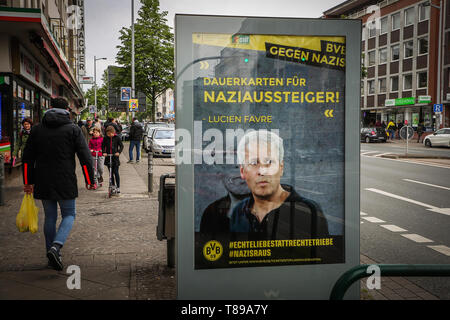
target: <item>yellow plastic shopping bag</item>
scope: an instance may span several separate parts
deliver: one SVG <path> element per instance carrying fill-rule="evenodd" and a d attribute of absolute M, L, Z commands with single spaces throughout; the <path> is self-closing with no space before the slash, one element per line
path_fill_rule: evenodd
<path fill-rule="evenodd" d="M 36 233 L 38 229 L 38 213 L 39 209 L 36 205 L 32 194 L 25 194 L 21 206 L 20 210 L 16 218 L 16 225 L 20 232 L 25 232 L 29 231 L 32 233 Z"/>

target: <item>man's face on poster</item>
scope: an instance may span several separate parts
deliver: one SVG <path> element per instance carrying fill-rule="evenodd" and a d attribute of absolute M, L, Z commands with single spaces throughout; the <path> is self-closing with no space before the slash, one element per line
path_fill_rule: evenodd
<path fill-rule="evenodd" d="M 240 168 L 241 177 L 245 180 L 249 188 L 254 196 L 263 199 L 268 199 L 277 191 L 280 185 L 280 180 L 283 173 L 284 163 L 279 161 L 279 152 L 277 147 L 273 147 L 269 144 L 263 143 L 250 142 L 245 149 L 245 155 L 244 162 Z"/>

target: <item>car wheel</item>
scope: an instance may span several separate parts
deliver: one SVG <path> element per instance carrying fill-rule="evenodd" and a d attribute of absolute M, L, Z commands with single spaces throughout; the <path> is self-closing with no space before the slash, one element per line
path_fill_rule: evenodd
<path fill-rule="evenodd" d="M 425 142 L 425 146 L 428 147 L 430 147 L 431 149 L 432 145 L 431 142 L 428 138 Z"/>
<path fill-rule="evenodd" d="M 370 138 L 368 137 L 366 137 L 365 140 L 366 143 L 370 143 Z"/>

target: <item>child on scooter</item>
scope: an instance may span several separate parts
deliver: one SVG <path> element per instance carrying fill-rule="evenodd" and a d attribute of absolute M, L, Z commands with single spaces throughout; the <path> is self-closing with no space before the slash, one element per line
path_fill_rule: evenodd
<path fill-rule="evenodd" d="M 119 156 L 122 151 L 124 147 L 120 137 L 116 135 L 115 127 L 109 125 L 106 129 L 106 136 L 103 140 L 102 145 L 102 151 L 104 155 L 108 155 L 112 154 L 112 157 L 106 156 L 105 159 L 105 164 L 109 169 L 111 166 L 112 176 L 112 183 L 115 184 L 117 193 L 120 193 L 120 184 L 119 167 L 120 165 Z"/>
<path fill-rule="evenodd" d="M 93 130 L 93 136 L 90 141 L 89 144 L 89 149 L 90 149 L 93 160 L 93 164 L 94 170 L 95 172 L 95 165 L 97 165 L 96 173 L 96 177 L 98 185 L 99 186 L 101 186 L 103 179 L 102 174 L 103 176 L 104 157 L 102 154 L 102 145 L 103 139 L 101 131 L 99 128 L 95 127 Z M 95 163 L 96 161 L 96 156 L 97 158 L 97 164 Z"/>

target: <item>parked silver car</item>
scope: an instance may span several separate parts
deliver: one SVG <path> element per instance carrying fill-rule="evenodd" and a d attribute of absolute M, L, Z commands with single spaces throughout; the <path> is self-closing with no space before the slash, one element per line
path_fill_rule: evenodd
<path fill-rule="evenodd" d="M 450 128 L 442 128 L 430 135 L 427 135 L 423 140 L 423 144 L 428 147 L 439 146 L 445 146 L 450 147 Z"/>
<path fill-rule="evenodd" d="M 148 141 L 149 145 L 149 150 L 151 150 L 154 155 L 170 156 L 174 153 L 175 143 L 175 129 L 166 127 L 157 127 L 159 128 L 154 128 Z"/>

